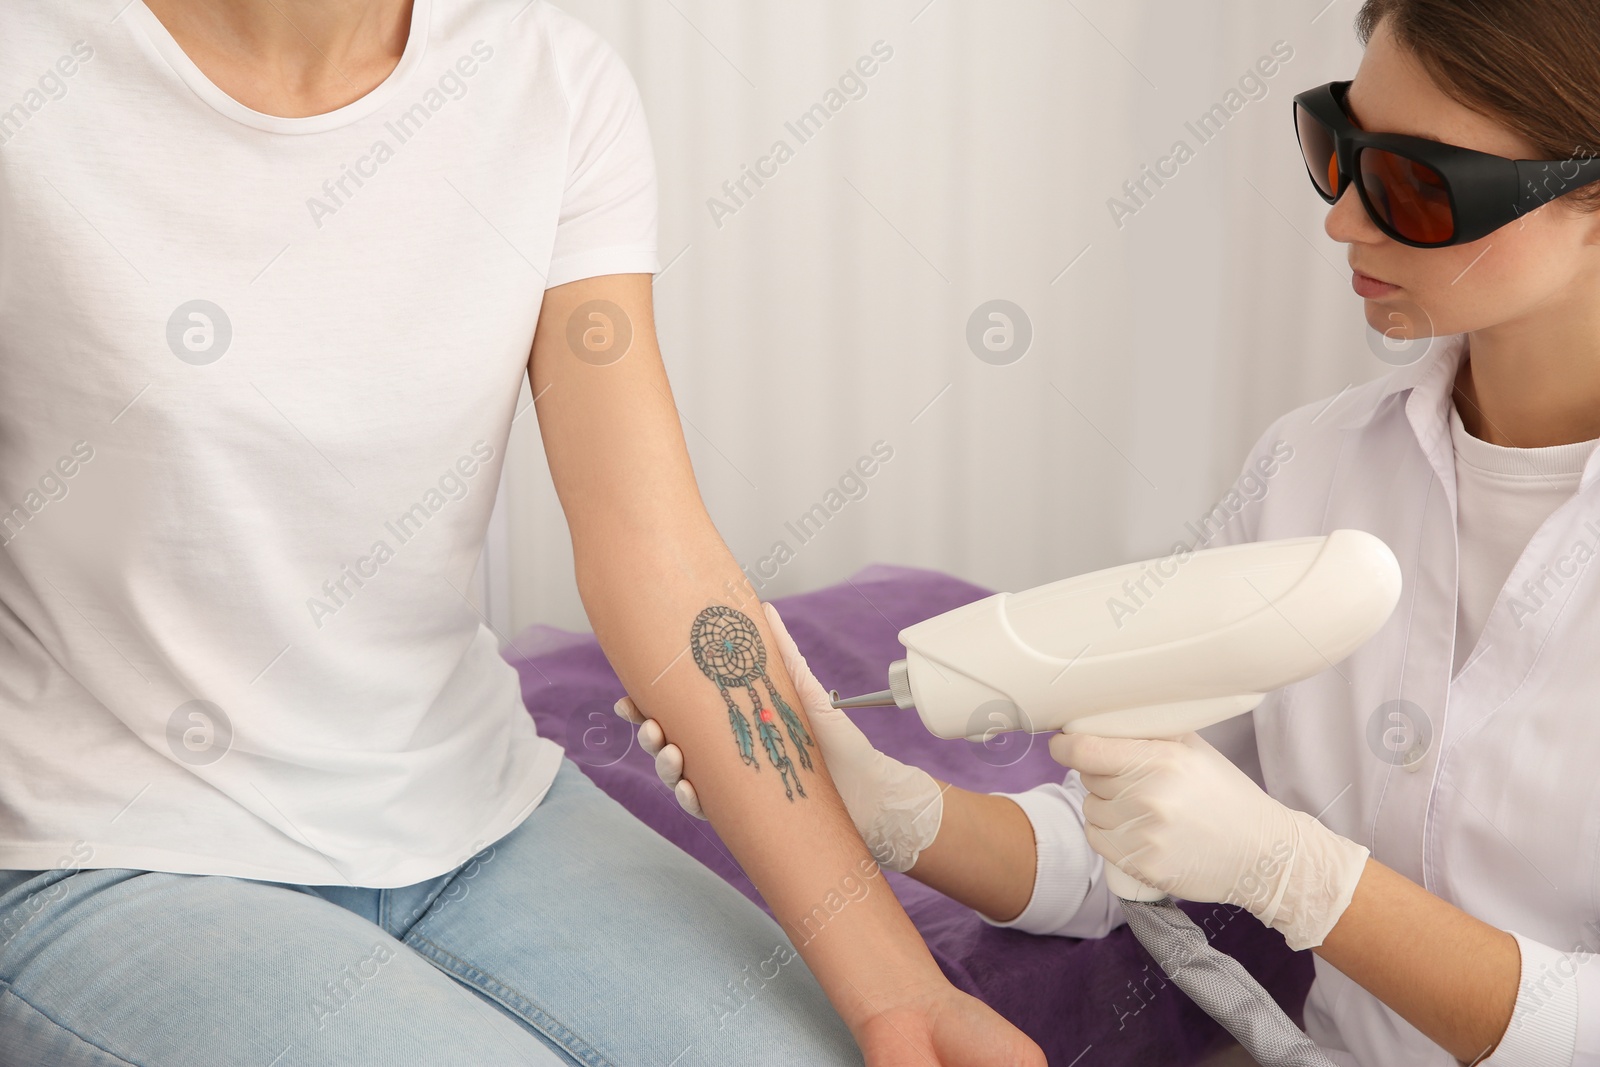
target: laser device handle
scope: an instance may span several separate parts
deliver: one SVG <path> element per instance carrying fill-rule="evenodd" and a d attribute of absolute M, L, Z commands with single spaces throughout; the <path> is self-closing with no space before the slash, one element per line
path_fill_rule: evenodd
<path fill-rule="evenodd" d="M 1232 545 L 1082 575 L 1015 594 L 994 594 L 906 628 L 897 635 L 906 652 L 903 668 L 897 662 L 891 704 L 915 706 L 924 724 L 934 736 L 980 740 L 999 730 L 1071 731 L 1130 738 L 1169 738 L 1254 709 L 1266 693 L 1316 674 L 1353 652 L 1384 624 L 1400 597 L 1400 569 L 1391 551 L 1379 538 L 1358 529 L 1338 529 L 1327 535 Z"/>

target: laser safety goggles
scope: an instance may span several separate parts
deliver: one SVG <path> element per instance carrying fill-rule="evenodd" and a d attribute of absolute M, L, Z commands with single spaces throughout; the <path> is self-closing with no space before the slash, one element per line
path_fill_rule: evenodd
<path fill-rule="evenodd" d="M 1588 157 L 1546 161 L 1509 159 L 1419 137 L 1361 131 L 1348 117 L 1343 103 L 1351 81 L 1335 81 L 1295 96 L 1294 109 L 1298 140 L 1313 184 L 1326 203 L 1335 203 L 1354 180 L 1361 202 L 1377 227 L 1394 240 L 1414 247 L 1433 248 L 1473 242 L 1555 198 L 1600 180 L 1600 158 Z"/>

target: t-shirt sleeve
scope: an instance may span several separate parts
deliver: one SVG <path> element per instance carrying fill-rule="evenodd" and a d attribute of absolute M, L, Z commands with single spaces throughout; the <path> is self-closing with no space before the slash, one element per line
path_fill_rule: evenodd
<path fill-rule="evenodd" d="M 654 273 L 659 270 L 657 239 L 657 184 L 652 146 L 639 92 L 632 76 L 616 51 L 588 27 L 547 6 L 554 55 L 568 103 L 569 135 L 567 176 L 546 285 L 552 287 L 589 277 L 623 273 Z"/>

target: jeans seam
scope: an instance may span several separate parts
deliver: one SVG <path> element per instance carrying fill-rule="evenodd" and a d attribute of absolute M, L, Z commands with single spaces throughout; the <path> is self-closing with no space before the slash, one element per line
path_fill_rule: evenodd
<path fill-rule="evenodd" d="M 511 988 L 481 969 L 455 956 L 432 941 L 420 935 L 408 934 L 404 941 L 411 947 L 451 976 L 494 1000 L 557 1043 L 573 1057 L 592 1067 L 618 1067 L 574 1031 L 557 1020 L 515 989 Z"/>
<path fill-rule="evenodd" d="M 10 985 L 0 985 L 0 998 L 9 996 L 75 1040 L 95 1049 L 119 1064 L 123 1064 L 127 1067 L 138 1067 L 140 1066 L 96 1044 L 65 1025 L 25 998 Z"/>

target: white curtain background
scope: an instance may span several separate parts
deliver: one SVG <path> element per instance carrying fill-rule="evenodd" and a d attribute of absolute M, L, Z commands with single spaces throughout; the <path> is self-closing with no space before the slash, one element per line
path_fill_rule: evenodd
<path fill-rule="evenodd" d="M 1353 73 L 1361 55 L 1351 27 L 1357 0 L 1245 0 L 1200 4 L 1161 0 L 561 0 L 622 52 L 642 90 L 660 171 L 662 273 L 654 283 L 660 338 L 703 496 L 730 549 L 770 597 L 835 583 L 872 561 L 932 567 L 995 589 L 1015 589 L 1167 551 L 1233 482 L 1248 448 L 1277 415 L 1391 369 L 1374 355 L 1341 248 L 1322 232 L 1326 206 L 1312 192 L 1294 142 L 1290 102 L 1296 91 Z M 517 421 L 479 588 L 502 635 L 536 622 L 588 629 L 574 583 L 569 539 L 531 412 Z M 1002 365 L 982 361 L 967 344 L 968 319 L 979 305 L 1000 298 L 1023 308 L 1033 335 L 1024 357 Z M 894 455 L 804 542 L 788 527 L 827 495 L 878 441 Z M 877 46 L 877 71 L 804 143 L 788 128 Z M 794 154 L 738 205 L 722 189 L 783 140 Z M 1185 141 L 1189 158 L 1137 205 L 1122 191 Z M 1214 106 L 1245 101 L 1204 144 L 1191 127 Z M 1269 79 L 1239 84 L 1275 48 L 1293 53 Z M 1107 203 L 1113 196 L 1138 209 L 1116 221 Z M 781 567 L 772 556 L 779 541 L 793 554 Z"/>

